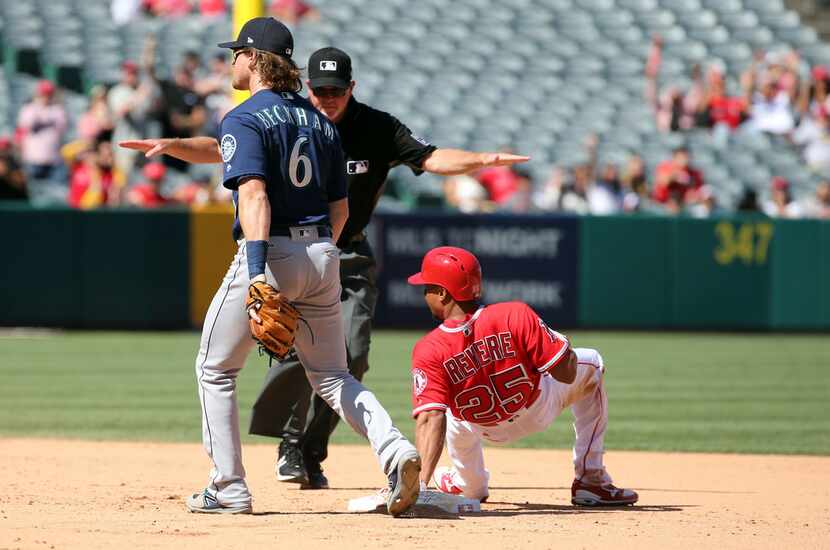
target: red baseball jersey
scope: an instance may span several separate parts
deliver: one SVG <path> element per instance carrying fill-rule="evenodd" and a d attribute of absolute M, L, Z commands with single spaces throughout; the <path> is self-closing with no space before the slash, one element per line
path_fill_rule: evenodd
<path fill-rule="evenodd" d="M 447 321 L 419 340 L 413 350 L 412 364 L 413 384 L 413 416 L 429 410 L 450 410 L 453 416 L 478 424 L 492 424 L 507 420 L 534 400 L 541 376 L 567 358 L 570 345 L 566 337 L 550 329 L 527 304 L 519 302 L 505 302 L 482 307 L 462 321 Z"/>

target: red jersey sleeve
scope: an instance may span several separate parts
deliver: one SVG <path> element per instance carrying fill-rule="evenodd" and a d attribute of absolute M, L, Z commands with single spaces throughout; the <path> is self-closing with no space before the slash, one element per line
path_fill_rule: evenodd
<path fill-rule="evenodd" d="M 414 347 L 412 357 L 412 372 L 413 380 L 412 399 L 413 405 L 412 416 L 416 417 L 422 412 L 433 410 L 446 411 L 449 407 L 449 398 L 450 394 L 449 383 L 446 373 L 443 368 L 441 358 L 427 342 L 421 340 Z"/>
<path fill-rule="evenodd" d="M 570 349 L 570 343 L 565 336 L 549 328 L 530 306 L 524 305 L 520 312 L 521 317 L 518 321 L 518 326 L 522 327 L 522 333 L 519 339 L 523 344 L 528 358 L 537 371 L 542 373 L 550 371 L 561 361 L 567 357 Z"/>

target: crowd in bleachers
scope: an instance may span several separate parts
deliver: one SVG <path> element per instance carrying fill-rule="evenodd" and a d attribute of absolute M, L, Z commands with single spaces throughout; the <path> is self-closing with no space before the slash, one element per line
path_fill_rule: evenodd
<path fill-rule="evenodd" d="M 777 149 L 798 149 L 807 168 L 819 178 L 814 194 L 795 200 L 789 180 L 781 175 L 770 176 L 768 198 L 760 201 L 757 191 L 747 186 L 734 206 L 736 210 L 761 212 L 772 217 L 830 219 L 830 98 L 827 91 L 830 84 L 830 70 L 824 65 L 810 66 L 796 51 L 784 48 L 767 52 L 757 51 L 749 66 L 740 76 L 740 93 L 728 94 L 724 64 L 716 61 L 704 67 L 696 64 L 690 67 L 691 76 L 685 88 L 670 84 L 659 90 L 659 78 L 663 44 L 658 35 L 652 42 L 645 65 L 645 99 L 654 111 L 656 128 L 661 132 L 708 132 L 715 147 L 728 148 L 730 134 L 736 133 L 769 141 Z M 597 136 L 591 136 L 585 147 L 586 162 L 570 166 L 555 166 L 547 179 L 536 185 L 522 168 L 489 170 L 474 177 L 465 176 L 449 178 L 443 183 L 447 203 L 463 212 L 561 212 L 601 215 L 637 212 L 706 217 L 727 211 L 717 200 L 712 185 L 706 184 L 703 172 L 695 167 L 688 147 L 678 146 L 648 174 L 641 155 L 633 154 L 621 166 L 611 162 L 597 165 Z"/>
<path fill-rule="evenodd" d="M 817 184 L 814 194 L 799 201 L 795 200 L 789 181 L 777 175 L 770 182 L 769 198 L 763 201 L 754 189 L 746 187 L 735 205 L 727 208 L 718 203 L 712 185 L 706 184 L 702 172 L 694 167 L 688 148 L 679 147 L 673 151 L 670 157 L 658 164 L 653 174 L 648 174 L 642 157 L 632 154 L 622 167 L 613 163 L 597 164 L 596 139 L 592 138 L 585 147 L 589 162 L 569 167 L 554 167 L 546 180 L 534 183 L 528 172 L 519 167 L 487 169 L 477 174 L 448 177 L 442 182 L 446 204 L 462 213 L 533 213 L 556 212 L 581 215 L 602 215 L 644 213 L 655 215 L 686 215 L 703 218 L 734 211 L 765 214 L 772 217 L 830 219 L 830 181 L 823 181 Z"/>
<path fill-rule="evenodd" d="M 392 113 L 440 146 L 486 150 L 505 144 L 534 158 L 530 164 L 441 180 L 397 171 L 380 207 L 407 208 L 439 203 L 462 212 L 559 212 L 602 215 L 620 213 L 707 216 L 737 209 L 784 217 L 830 217 L 829 71 L 821 62 L 824 44 L 777 0 L 523 0 L 514 4 L 483 0 L 426 0 L 416 5 L 403 0 L 271 0 L 268 12 L 294 26 L 300 65 L 314 48 L 335 43 L 353 54 L 356 65 L 356 98 Z M 108 83 L 92 87 L 83 99 L 42 81 L 32 88 L 33 100 L 14 114 L 15 135 L 0 140 L 0 198 L 29 196 L 37 204 L 65 203 L 82 208 L 121 205 L 149 206 L 227 201 L 214 167 L 190 166 L 170 158 L 149 162 L 135 152 L 112 146 L 120 140 L 141 137 L 215 135 L 218 122 L 231 105 L 228 59 L 207 48 L 230 35 L 229 2 L 222 0 L 61 0 L 84 24 L 85 69 L 91 80 Z M 100 21 L 101 2 L 106 2 L 113 22 Z M 404 28 L 395 22 L 405 15 L 411 23 Z M 777 48 L 778 40 L 790 41 L 792 48 Z M 422 46 L 417 56 L 409 55 L 415 42 Z M 360 26 L 349 25 L 361 13 Z"/>
<path fill-rule="evenodd" d="M 114 22 L 119 25 L 123 25 L 138 17 L 182 17 L 195 14 L 205 17 L 223 17 L 228 14 L 231 2 L 227 0 L 111 0 L 111 12 Z M 288 24 L 293 24 L 302 19 L 314 19 L 319 15 L 312 5 L 308 4 L 302 0 L 272 0 L 267 3 L 269 13 Z"/>
<path fill-rule="evenodd" d="M 73 207 L 86 209 L 107 206 L 157 207 L 172 204 L 204 204 L 228 200 L 229 196 L 218 187 L 214 168 L 189 165 L 171 157 L 147 160 L 139 152 L 117 147 L 119 140 L 159 137 L 185 137 L 216 134 L 219 121 L 232 106 L 229 63 L 225 54 L 216 54 L 205 67 L 198 52 L 187 52 L 169 79 L 159 80 L 155 73 L 155 43 L 150 38 L 140 62 L 126 61 L 122 64 L 120 81 L 109 87 L 95 85 L 90 92 L 86 110 L 77 117 L 75 130 L 69 133 L 67 109 L 60 100 L 60 93 L 50 81 L 42 80 L 35 85 L 34 97 L 19 110 L 14 138 L 1 141 L 3 157 L 0 161 L 0 198 L 25 200 L 31 195 L 41 203 L 65 203 Z M 75 137 L 71 140 L 64 139 L 70 133 Z"/>

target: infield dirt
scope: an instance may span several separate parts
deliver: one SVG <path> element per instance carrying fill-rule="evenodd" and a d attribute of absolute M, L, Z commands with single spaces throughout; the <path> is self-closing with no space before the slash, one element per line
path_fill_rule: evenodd
<path fill-rule="evenodd" d="M 514 549 L 519 548 L 830 548 L 830 457 L 687 454 L 671 454 L 610 451 L 605 461 L 618 484 L 639 490 L 641 500 L 636 506 L 618 509 L 587 509 L 570 506 L 571 465 L 569 451 L 488 448 L 484 451 L 491 474 L 491 495 L 480 514 L 454 519 L 395 519 L 379 514 L 346 514 L 347 500 L 372 493 L 385 482 L 368 447 L 334 446 L 324 468 L 333 488 L 327 491 L 301 491 L 296 486 L 277 482 L 273 473 L 274 445 L 246 445 L 243 452 L 254 501 L 254 516 L 218 516 L 186 513 L 183 497 L 204 487 L 210 465 L 200 445 L 24 439 L 0 439 L 3 490 L 0 494 L 0 549 L 237 548 L 253 549 L 436 548 Z"/>

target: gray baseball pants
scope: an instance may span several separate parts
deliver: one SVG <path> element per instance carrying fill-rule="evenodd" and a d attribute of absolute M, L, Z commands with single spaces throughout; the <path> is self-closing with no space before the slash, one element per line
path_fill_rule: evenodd
<path fill-rule="evenodd" d="M 298 309 L 306 322 L 301 322 L 296 338 L 295 348 L 311 387 L 342 418 L 358 433 L 367 437 L 385 474 L 391 473 L 402 453 L 414 448 L 393 424 L 388 414 L 372 393 L 348 372 L 340 306 L 339 251 L 329 238 L 319 238 L 315 231 L 306 231 L 306 237 L 271 237 L 266 272 L 268 282 L 280 290 Z M 249 283 L 244 239 L 210 306 L 204 324 L 195 368 L 202 410 L 203 444 L 213 463 L 208 488 L 224 506 L 251 503 L 251 494 L 246 483 L 242 458 L 236 389 L 236 378 L 255 342 L 251 339 L 245 305 Z"/>

